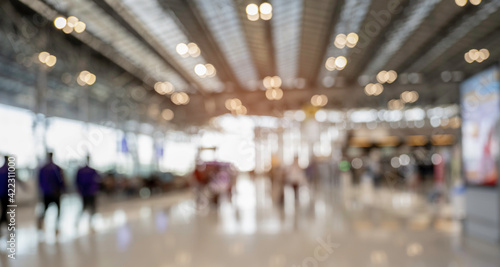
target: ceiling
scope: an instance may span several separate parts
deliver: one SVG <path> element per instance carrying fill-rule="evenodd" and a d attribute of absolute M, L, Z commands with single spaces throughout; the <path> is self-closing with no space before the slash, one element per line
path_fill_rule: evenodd
<path fill-rule="evenodd" d="M 248 20 L 245 8 L 249 3 L 262 4 L 261 0 L 21 0 L 11 1 L 18 10 L 18 2 L 51 22 L 58 16 L 75 16 L 88 25 L 84 33 L 70 33 L 73 37 L 123 70 L 150 94 L 154 95 L 153 85 L 157 82 L 170 82 L 177 91 L 187 92 L 190 97 L 189 105 L 175 106 L 168 96 L 154 96 L 162 106 L 172 108 L 176 113 L 175 123 L 204 123 L 211 117 L 228 112 L 223 103 L 229 98 L 239 97 L 248 110 L 248 114 L 281 116 L 285 110 L 299 109 L 308 104 L 313 94 L 326 94 L 329 100 L 326 108 L 339 109 L 358 107 L 387 107 L 387 102 L 406 90 L 416 90 L 421 96 L 414 106 L 438 105 L 458 102 L 458 84 L 465 78 L 495 63 L 500 56 L 500 0 L 484 0 L 478 5 L 468 4 L 461 8 L 452 0 L 270 0 L 273 10 L 271 20 Z M 399 77 L 393 84 L 384 84 L 385 91 L 379 96 L 365 96 L 363 89 L 366 84 L 376 82 L 376 74 L 382 70 L 395 70 Z M 262 82 L 265 76 L 281 76 L 284 96 L 280 101 L 267 101 Z M 466 63 L 464 53 L 472 49 L 488 48 L 491 57 L 482 63 Z M 340 48 L 334 45 L 337 34 L 357 33 L 359 40 L 356 46 Z M 178 55 L 176 51 L 178 43 L 196 43 L 202 53 L 196 57 Z M 343 56 L 348 60 L 344 69 L 329 71 L 324 66 L 328 58 Z M 194 72 L 196 64 L 212 64 L 216 70 L 216 76 L 202 78 Z M 123 73 L 117 72 L 114 78 L 123 77 Z"/>

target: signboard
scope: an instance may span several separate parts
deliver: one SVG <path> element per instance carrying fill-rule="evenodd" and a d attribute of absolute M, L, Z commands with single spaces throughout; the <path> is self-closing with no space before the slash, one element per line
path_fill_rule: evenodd
<path fill-rule="evenodd" d="M 460 87 L 461 96 L 462 120 L 462 149 L 464 173 L 466 179 L 469 184 L 480 185 L 496 185 L 498 178 L 498 168 L 497 164 L 499 155 L 499 148 L 498 137 L 500 133 L 496 131 L 499 122 L 500 114 L 500 76 L 498 67 L 492 67 L 470 78 L 462 83 Z"/>

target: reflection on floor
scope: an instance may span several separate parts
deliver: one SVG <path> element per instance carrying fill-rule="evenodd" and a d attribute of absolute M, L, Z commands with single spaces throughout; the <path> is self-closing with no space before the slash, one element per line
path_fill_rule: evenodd
<path fill-rule="evenodd" d="M 313 194 L 306 189 L 301 191 L 299 204 L 295 204 L 291 189 L 286 189 L 284 209 L 273 206 L 268 194 L 269 186 L 265 179 L 258 179 L 254 182 L 244 177 L 238 183 L 237 193 L 232 204 L 225 200 L 218 208 L 194 205 L 190 194 L 184 193 L 150 199 L 104 205 L 93 222 L 95 226 L 95 232 L 89 231 L 89 225 L 84 218 L 76 227 L 76 219 L 80 205 L 76 197 L 68 197 L 63 201 L 61 231 L 57 238 L 53 232 L 55 209 L 47 214 L 45 233 L 37 233 L 34 224 L 33 209 L 19 210 L 18 252 L 16 261 L 6 259 L 6 238 L 0 239 L 1 266 L 59 267 L 88 266 L 152 266 L 156 267 L 183 266 L 338 266 L 342 267 L 375 266 L 475 266 L 500 266 L 500 250 L 497 246 L 462 238 L 460 223 L 442 216 L 439 208 L 430 207 L 421 199 L 413 195 L 389 190 L 374 190 L 365 187 L 337 190 L 324 185 Z"/>

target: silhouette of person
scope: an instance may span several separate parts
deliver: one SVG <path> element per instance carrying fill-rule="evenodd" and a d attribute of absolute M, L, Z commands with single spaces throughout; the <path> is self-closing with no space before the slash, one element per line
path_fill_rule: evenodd
<path fill-rule="evenodd" d="M 295 200 L 299 200 L 299 190 L 301 185 L 307 184 L 307 180 L 306 175 L 304 171 L 299 165 L 298 157 L 296 157 L 295 156 L 293 164 L 288 167 L 287 172 L 287 180 L 294 190 Z"/>
<path fill-rule="evenodd" d="M 4 156 L 5 159 L 2 167 L 0 167 L 0 200 L 1 206 L 0 227 L 1 227 L 3 223 L 7 224 L 8 223 L 7 216 L 7 210 L 9 202 L 9 192 L 8 183 L 9 185 L 8 178 L 9 180 L 8 162 L 9 156 Z M 2 235 L 1 230 L 0 228 L 0 236 Z"/>
<path fill-rule="evenodd" d="M 0 200 L 1 206 L 0 225 L 0 229 L 3 223 L 8 224 L 8 216 L 7 218 L 8 206 L 10 204 L 16 204 L 15 202 L 11 203 L 10 200 L 15 200 L 15 192 L 18 183 L 25 191 L 26 187 L 25 184 L 21 181 L 17 179 L 17 175 L 14 168 L 14 173 L 11 169 L 9 172 L 9 160 L 10 156 L 6 155 L 4 157 L 4 164 L 0 168 Z M 9 187 L 9 184 L 13 182 L 8 180 L 13 179 L 16 183 Z M 1 228 L 0 230 L 0 236 L 2 235 Z"/>
<path fill-rule="evenodd" d="M 77 171 L 76 180 L 76 186 L 82 199 L 83 206 L 82 211 L 78 219 L 80 219 L 84 211 L 88 209 L 91 216 L 95 214 L 96 210 L 96 197 L 99 187 L 100 176 L 97 171 L 89 166 L 90 159 L 88 156 L 86 159 L 86 165 L 82 167 Z"/>
<path fill-rule="evenodd" d="M 61 168 L 53 162 L 53 153 L 48 153 L 47 156 L 48 160 L 47 164 L 42 167 L 39 172 L 39 185 L 42 194 L 44 207 L 38 218 L 38 229 L 42 229 L 44 220 L 45 214 L 50 204 L 54 203 L 57 208 L 56 233 L 57 235 L 58 231 L 58 227 L 60 214 L 60 199 L 66 188 L 64 178 L 63 172 Z"/>

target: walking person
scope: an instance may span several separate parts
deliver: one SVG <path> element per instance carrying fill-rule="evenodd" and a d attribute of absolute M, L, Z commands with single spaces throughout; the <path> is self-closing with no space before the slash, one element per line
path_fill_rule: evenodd
<path fill-rule="evenodd" d="M 295 158 L 293 164 L 288 168 L 287 177 L 287 181 L 292 187 L 294 191 L 295 199 L 295 203 L 298 204 L 299 196 L 299 192 L 300 186 L 301 186 L 307 183 L 307 180 L 305 172 L 299 165 L 297 156 Z"/>
<path fill-rule="evenodd" d="M 0 236 L 2 236 L 2 231 L 1 227 L 5 222 L 6 226 L 8 224 L 7 215 L 7 209 L 9 204 L 8 179 L 9 179 L 8 174 L 9 174 L 8 167 L 8 161 L 9 157 L 5 155 L 4 160 L 5 158 L 4 163 L 2 167 L 0 167 L 0 200 L 1 206 L 0 227 Z"/>
<path fill-rule="evenodd" d="M 77 225 L 86 209 L 90 214 L 90 220 L 96 212 L 96 196 L 99 190 L 99 186 L 100 176 L 97 171 L 89 166 L 90 159 L 91 158 L 87 157 L 85 166 L 81 167 L 78 171 L 76 177 L 76 186 L 81 197 L 83 205 L 82 210 L 77 221 Z"/>
<path fill-rule="evenodd" d="M 271 163 L 271 168 L 269 172 L 269 174 L 271 181 L 271 196 L 273 200 L 273 202 L 277 204 L 279 207 L 283 207 L 284 203 L 284 173 L 283 168 L 281 164 L 281 162 L 278 157 L 273 157 Z"/>
<path fill-rule="evenodd" d="M 1 206 L 0 227 L 0 236 L 2 235 L 1 228 L 1 227 L 4 223 L 6 224 L 8 223 L 7 218 L 7 213 L 8 199 L 9 201 L 8 194 L 8 156 L 5 156 L 5 158 L 4 163 L 2 167 L 0 167 L 0 200 Z"/>
<path fill-rule="evenodd" d="M 56 231 L 57 235 L 59 227 L 60 207 L 60 202 L 61 196 L 64 192 L 66 188 L 64 178 L 63 172 L 61 168 L 53 162 L 53 153 L 48 153 L 47 156 L 48 160 L 47 164 L 42 167 L 39 172 L 39 185 L 42 195 L 44 207 L 38 218 L 38 229 L 41 230 L 44 226 L 44 222 L 45 214 L 50 204 L 55 204 L 57 208 Z"/>
<path fill-rule="evenodd" d="M 9 171 L 9 160 L 10 156 L 6 155 L 4 157 L 4 163 L 0 169 L 0 202 L 1 206 L 0 225 L 0 236 L 2 236 L 2 232 L 1 228 L 4 223 L 8 226 L 8 220 L 7 213 L 9 204 L 16 204 L 14 203 L 10 203 L 11 197 L 15 198 L 16 187 L 17 183 L 25 190 L 25 184 L 17 179 L 17 174 L 12 175 Z M 9 187 L 9 179 L 14 179 L 16 183 L 13 187 Z M 10 192 L 11 196 L 8 196 Z"/>

